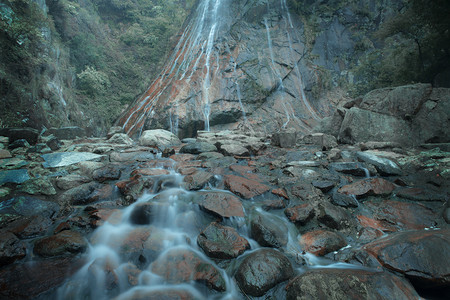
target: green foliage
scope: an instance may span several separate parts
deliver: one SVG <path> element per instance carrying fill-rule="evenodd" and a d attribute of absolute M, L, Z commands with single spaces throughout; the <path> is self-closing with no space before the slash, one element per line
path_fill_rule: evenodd
<path fill-rule="evenodd" d="M 99 71 L 92 67 L 88 66 L 85 70 L 78 74 L 77 73 L 77 77 L 79 81 L 79 85 L 80 89 L 90 96 L 101 95 L 105 95 L 108 91 L 111 85 L 108 75 L 103 72 Z"/>

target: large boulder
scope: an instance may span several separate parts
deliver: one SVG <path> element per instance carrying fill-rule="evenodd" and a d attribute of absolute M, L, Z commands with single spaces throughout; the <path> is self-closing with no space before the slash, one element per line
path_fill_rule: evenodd
<path fill-rule="evenodd" d="M 337 269 L 328 268 L 322 269 L 311 270 L 304 273 L 291 280 L 286 289 L 287 291 L 286 299 L 291 300 L 324 299 L 377 299 L 381 300 L 400 299 L 418 299 L 420 298 L 412 286 L 405 280 L 399 277 L 387 273 L 353 269 Z"/>
<path fill-rule="evenodd" d="M 252 238 L 256 240 L 261 246 L 268 247 L 273 247 L 278 248 L 286 246 L 288 239 L 288 228 L 282 221 L 271 215 L 253 211 L 250 217 L 250 226 L 251 234 Z"/>
<path fill-rule="evenodd" d="M 180 139 L 174 134 L 169 131 L 161 129 L 156 129 L 154 130 L 147 130 L 143 132 L 139 140 L 139 144 L 143 146 L 155 147 L 162 150 L 168 147 L 181 145 Z"/>
<path fill-rule="evenodd" d="M 35 129 L 31 128 L 1 128 L 0 131 L 0 136 L 8 137 L 9 139 L 9 143 L 12 143 L 17 140 L 24 139 L 30 144 L 33 145 L 37 143 L 39 136 L 39 131 Z"/>
<path fill-rule="evenodd" d="M 270 249 L 261 249 L 245 257 L 241 263 L 236 273 L 235 277 L 240 288 L 245 294 L 258 297 L 263 296 L 266 292 L 280 283 L 289 279 L 293 274 L 293 269 L 289 260 L 280 252 Z"/>

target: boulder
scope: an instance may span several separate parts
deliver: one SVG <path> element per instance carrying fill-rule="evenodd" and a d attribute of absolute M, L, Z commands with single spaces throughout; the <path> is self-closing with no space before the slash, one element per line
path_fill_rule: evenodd
<path fill-rule="evenodd" d="M 331 231 L 323 230 L 314 230 L 301 235 L 299 243 L 304 251 L 311 253 L 318 256 L 323 256 L 327 254 L 338 250 L 346 246 L 347 244 L 344 238 L 339 234 Z"/>
<path fill-rule="evenodd" d="M 53 236 L 47 237 L 40 240 L 35 243 L 34 249 L 34 253 L 40 256 L 45 257 L 50 257 L 64 255 L 72 255 L 83 252 L 87 249 L 87 243 L 83 236 L 79 233 L 75 231 L 66 230 L 59 233 Z"/>
<path fill-rule="evenodd" d="M 179 152 L 182 153 L 196 154 L 200 154 L 206 152 L 213 152 L 217 151 L 217 147 L 214 145 L 207 142 L 192 142 L 194 143 L 189 143 L 181 148 Z"/>
<path fill-rule="evenodd" d="M 212 183 L 215 179 L 214 175 L 212 173 L 205 171 L 199 170 L 190 175 L 185 176 L 184 181 L 188 190 L 199 190 L 205 187 L 208 183 Z"/>
<path fill-rule="evenodd" d="M 317 218 L 319 222 L 329 227 L 330 228 L 339 230 L 350 227 L 353 223 L 353 219 L 350 213 L 346 210 L 340 207 L 337 207 L 329 203 L 323 203 L 319 205 L 319 214 Z"/>
<path fill-rule="evenodd" d="M 450 288 L 450 229 L 443 229 L 439 230 L 429 230 L 409 231 L 394 233 L 365 245 L 364 249 L 372 255 L 386 268 L 404 275 L 416 286 L 420 288 L 430 288 L 435 287 L 446 288 Z"/>
<path fill-rule="evenodd" d="M 4 149 L 0 149 L 0 159 L 11 158 L 12 158 L 12 157 L 11 153 L 7 150 Z"/>
<path fill-rule="evenodd" d="M 56 191 L 53 185 L 47 177 L 37 177 L 39 178 L 34 178 L 29 180 L 18 186 L 18 190 L 25 193 L 32 195 L 48 195 L 46 196 L 56 195 Z"/>
<path fill-rule="evenodd" d="M 349 207 L 353 207 L 355 208 L 359 206 L 359 203 L 355 196 L 351 194 L 345 194 L 341 193 L 336 190 L 332 193 L 331 199 L 331 203 L 335 205 L 347 208 Z"/>
<path fill-rule="evenodd" d="M 318 146 L 321 150 L 325 151 L 329 150 L 337 146 L 337 142 L 336 137 L 333 136 L 328 134 L 322 133 L 312 133 L 314 134 L 305 135 L 302 139 L 302 143 Z"/>
<path fill-rule="evenodd" d="M 241 237 L 235 229 L 231 227 L 221 225 L 213 221 L 207 228 L 203 230 L 197 238 L 197 242 L 200 248 L 202 248 L 206 255 L 213 258 L 226 259 L 235 258 L 242 254 L 245 250 L 250 249 L 250 244 L 245 238 Z"/>
<path fill-rule="evenodd" d="M 102 182 L 100 183 L 111 180 L 116 180 L 120 178 L 122 173 L 119 167 L 117 166 L 110 165 L 94 170 L 92 174 L 92 177 L 95 181 Z"/>
<path fill-rule="evenodd" d="M 221 292 L 226 290 L 226 283 L 220 272 L 211 264 L 203 260 L 198 254 L 191 250 L 180 248 L 175 248 L 166 252 L 155 261 L 153 263 L 150 268 L 152 272 L 162 277 L 169 283 L 175 284 L 180 283 L 188 283 L 192 280 L 205 285 L 209 288 Z"/>
<path fill-rule="evenodd" d="M 71 127 L 51 128 L 48 131 L 49 134 L 52 134 L 57 138 L 61 140 L 70 140 L 75 139 L 78 137 L 85 137 L 86 135 L 86 131 L 82 128 L 75 126 L 71 126 Z"/>
<path fill-rule="evenodd" d="M 133 141 L 127 134 L 123 133 L 115 133 L 112 137 L 107 140 L 107 142 L 114 144 L 119 144 L 129 146 L 133 145 L 134 142 Z"/>
<path fill-rule="evenodd" d="M 89 182 L 91 181 L 91 179 L 85 176 L 80 175 L 76 174 L 68 174 L 68 175 L 60 177 L 55 178 L 55 183 L 58 188 L 62 190 L 68 190 Z"/>
<path fill-rule="evenodd" d="M 181 142 L 178 137 L 169 131 L 161 129 L 157 129 L 153 130 L 148 130 L 144 131 L 139 139 L 139 144 L 143 146 L 155 147 L 162 150 L 168 147 L 181 145 Z"/>
<path fill-rule="evenodd" d="M 21 169 L 17 170 L 0 171 L 0 186 L 6 183 L 11 183 L 20 184 L 25 182 L 30 179 L 30 175 L 29 177 L 28 172 L 26 169 Z"/>
<path fill-rule="evenodd" d="M 17 140 L 24 139 L 30 144 L 33 145 L 37 143 L 39 136 L 39 131 L 35 129 L 31 128 L 1 128 L 0 131 L 0 136 L 7 137 L 9 138 L 9 143 L 12 143 Z"/>
<path fill-rule="evenodd" d="M 227 189 L 239 196 L 246 199 L 249 199 L 263 194 L 271 189 L 270 187 L 258 181 L 234 175 L 225 175 L 225 180 L 224 182 Z"/>
<path fill-rule="evenodd" d="M 250 216 L 250 233 L 252 238 L 258 242 L 261 246 L 266 247 L 271 247 L 278 248 L 286 246 L 288 239 L 288 230 L 287 226 L 283 222 L 283 221 L 270 214 L 265 214 L 255 211 L 254 210 Z"/>
<path fill-rule="evenodd" d="M 27 140 L 23 139 L 19 139 L 12 142 L 10 143 L 8 147 L 11 151 L 12 150 L 19 148 L 30 148 L 30 145 Z"/>
<path fill-rule="evenodd" d="M 388 196 L 393 192 L 395 188 L 394 184 L 384 179 L 380 178 L 370 178 L 368 179 L 364 179 L 348 185 L 346 185 L 338 189 L 338 192 L 343 194 L 356 196 L 357 199 L 361 198 L 366 197 L 370 195 L 381 196 Z"/>
<path fill-rule="evenodd" d="M 284 148 L 291 148 L 295 147 L 297 140 L 297 131 L 291 128 L 289 129 L 283 129 L 279 132 L 273 134 L 271 140 L 272 145 L 277 146 Z"/>
<path fill-rule="evenodd" d="M 357 158 L 367 163 L 369 163 L 373 165 L 381 175 L 385 176 L 394 175 L 402 175 L 402 171 L 398 165 L 392 161 L 386 158 L 380 157 L 370 152 L 357 152 Z"/>
<path fill-rule="evenodd" d="M 199 197 L 195 201 L 201 208 L 216 215 L 227 218 L 232 217 L 244 217 L 244 213 L 242 204 L 240 199 L 234 195 L 230 193 L 218 192 L 201 192 Z"/>
<path fill-rule="evenodd" d="M 306 225 L 315 215 L 315 211 L 313 207 L 309 204 L 305 203 L 307 204 L 303 204 L 288 208 L 286 208 L 284 212 L 287 217 L 291 222 L 296 223 L 300 225 Z"/>
<path fill-rule="evenodd" d="M 51 217 L 55 215 L 59 210 L 59 205 L 53 202 L 49 201 L 44 201 L 36 198 L 25 196 L 19 196 L 2 202 L 0 208 L 0 213 L 9 214 L 15 214 L 27 217 L 29 217 L 37 215 L 41 215 L 47 217 Z"/>
<path fill-rule="evenodd" d="M 86 161 L 97 160 L 101 159 L 104 156 L 88 152 L 61 152 L 59 153 L 51 153 L 42 155 L 42 157 L 45 161 L 43 164 L 44 168 L 50 168 L 63 167 L 75 164 Z"/>
<path fill-rule="evenodd" d="M 409 282 L 401 278 L 386 272 L 373 272 L 365 270 L 351 269 L 340 269 L 327 268 L 321 269 L 310 270 L 298 276 L 291 280 L 286 288 L 286 300 L 328 299 L 378 299 L 382 300 L 399 299 L 421 299 Z"/>
<path fill-rule="evenodd" d="M 17 260 L 24 258 L 26 255 L 26 249 L 25 244 L 18 239 L 13 233 L 5 231 L 1 231 L 0 234 L 0 267 L 5 265 L 10 264 Z"/>
<path fill-rule="evenodd" d="M 275 250 L 269 249 L 260 249 L 246 256 L 240 264 L 235 275 L 235 278 L 240 288 L 245 294 L 256 297 L 263 296 L 266 292 L 280 283 L 289 279 L 294 274 L 292 266 L 289 260 L 281 253 Z"/>
<path fill-rule="evenodd" d="M 248 156 L 250 155 L 249 150 L 240 144 L 238 143 L 232 143 L 228 144 L 220 145 L 220 153 L 221 153 L 226 156 Z"/>
<path fill-rule="evenodd" d="M 332 163 L 329 165 L 330 169 L 341 173 L 354 175 L 355 176 L 368 177 L 370 176 L 369 172 L 367 168 L 363 167 L 361 163 L 351 162 L 334 162 L 336 163 Z"/>

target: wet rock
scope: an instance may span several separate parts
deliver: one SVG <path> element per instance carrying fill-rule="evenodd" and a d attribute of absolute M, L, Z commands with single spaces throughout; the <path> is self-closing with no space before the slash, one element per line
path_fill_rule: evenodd
<path fill-rule="evenodd" d="M 19 186 L 18 185 L 18 190 L 27 193 L 31 195 L 48 195 L 46 196 L 56 195 L 56 191 L 51 182 L 45 177 L 38 177 L 40 178 L 35 178 L 27 181 Z"/>
<path fill-rule="evenodd" d="M 324 180 L 316 180 L 312 182 L 312 184 L 313 186 L 319 189 L 324 193 L 326 193 L 333 189 L 333 188 L 335 185 L 336 184 L 332 181 Z"/>
<path fill-rule="evenodd" d="M 64 255 L 71 255 L 83 252 L 87 249 L 87 243 L 83 236 L 79 233 L 75 231 L 66 230 L 59 233 L 53 236 L 48 237 L 40 240 L 35 243 L 34 249 L 34 253 L 41 256 L 46 257 L 50 257 Z"/>
<path fill-rule="evenodd" d="M 71 258 L 57 258 L 26 262 L 22 264 L 16 264 L 10 265 L 0 270 L 0 298 L 7 299 L 25 299 L 36 298 L 43 293 L 59 286 L 70 276 L 83 266 L 83 261 Z"/>
<path fill-rule="evenodd" d="M 273 247 L 278 248 L 283 247 L 287 244 L 288 240 L 288 229 L 286 225 L 279 219 L 274 216 L 253 211 L 250 217 L 250 227 L 251 237 L 257 241 L 261 246 L 266 247 Z"/>
<path fill-rule="evenodd" d="M 188 190 L 199 190 L 205 187 L 208 183 L 212 183 L 215 179 L 214 175 L 206 171 L 201 170 L 194 173 L 195 174 L 185 176 L 184 181 L 186 184 Z"/>
<path fill-rule="evenodd" d="M 309 204 L 302 204 L 297 206 L 286 208 L 284 212 L 287 217 L 291 222 L 296 223 L 303 226 L 307 224 L 315 215 L 315 211 L 313 207 Z"/>
<path fill-rule="evenodd" d="M 323 256 L 327 254 L 338 250 L 346 246 L 347 244 L 344 238 L 340 234 L 333 232 L 325 230 L 315 230 L 302 234 L 299 242 L 303 250 L 318 256 Z"/>
<path fill-rule="evenodd" d="M 364 246 L 364 249 L 372 255 L 386 268 L 400 273 L 404 275 L 416 286 L 424 288 L 437 287 L 444 287 L 448 289 L 450 286 L 450 256 L 450 229 L 442 229 L 440 230 L 431 230 L 411 231 L 394 233 L 386 237 L 377 240 Z"/>
<path fill-rule="evenodd" d="M 392 193 L 395 188 L 395 185 L 388 181 L 384 179 L 380 178 L 368 178 L 370 179 L 365 179 L 342 187 L 338 189 L 339 193 L 350 195 L 354 195 L 358 198 L 362 198 L 371 195 L 382 196 L 386 196 Z"/>
<path fill-rule="evenodd" d="M 197 157 L 198 160 L 213 160 L 220 159 L 224 158 L 224 155 L 220 153 L 216 152 L 204 152 L 200 154 Z"/>
<path fill-rule="evenodd" d="M 102 183 L 103 182 L 111 180 L 115 180 L 119 179 L 121 175 L 121 171 L 119 167 L 110 165 L 99 169 L 97 169 L 92 173 L 92 177 L 94 180 Z"/>
<path fill-rule="evenodd" d="M 130 146 L 134 144 L 134 142 L 127 134 L 123 133 L 117 133 L 115 134 L 107 140 L 107 142 L 115 144 L 118 144 Z"/>
<path fill-rule="evenodd" d="M 246 199 L 249 199 L 259 195 L 261 195 L 270 190 L 270 187 L 255 180 L 251 180 L 240 176 L 232 175 L 225 175 L 225 185 L 227 189 L 239 196 Z"/>
<path fill-rule="evenodd" d="M 272 194 L 282 197 L 287 200 L 289 200 L 289 197 L 285 189 L 280 188 L 278 189 L 274 189 L 270 192 L 272 192 Z"/>
<path fill-rule="evenodd" d="M 284 148 L 291 148 L 295 147 L 297 139 L 297 132 L 293 129 L 286 129 L 273 134 L 271 140 L 272 145 L 277 146 Z"/>
<path fill-rule="evenodd" d="M 349 212 L 342 208 L 333 205 L 329 203 L 324 203 L 319 205 L 319 210 L 318 221 L 323 224 L 330 228 L 340 230 L 348 227 L 352 225 L 353 219 Z"/>
<path fill-rule="evenodd" d="M 175 149 L 171 148 L 165 148 L 162 152 L 162 157 L 167 158 L 173 155 L 175 155 L 176 151 L 175 153 Z"/>
<path fill-rule="evenodd" d="M 262 207 L 263 209 L 267 211 L 271 210 L 282 209 L 286 207 L 285 201 L 284 201 L 281 199 L 275 199 L 271 200 L 267 200 L 263 202 Z"/>
<path fill-rule="evenodd" d="M 177 249 L 172 249 L 161 256 L 151 265 L 151 271 L 156 274 L 166 279 L 168 283 L 188 283 L 192 280 L 204 284 L 209 288 L 218 291 L 226 291 L 226 284 L 224 279 L 218 270 L 212 265 L 200 258 L 200 256 L 191 250 L 179 248 Z"/>
<path fill-rule="evenodd" d="M 337 191 L 334 191 L 331 198 L 331 202 L 335 205 L 347 208 L 348 207 L 358 207 L 359 203 L 355 196 L 353 195 L 344 194 Z"/>
<path fill-rule="evenodd" d="M 136 205 L 130 215 L 130 221 L 132 224 L 141 225 L 147 225 L 151 223 L 157 216 L 157 215 L 160 205 L 156 203 L 148 202 L 143 202 L 145 203 L 140 203 Z"/>
<path fill-rule="evenodd" d="M 45 217 L 51 217 L 55 215 L 59 210 L 59 205 L 53 202 L 49 201 L 44 201 L 36 198 L 25 196 L 19 196 L 0 203 L 0 213 L 11 213 L 16 214 L 27 217 L 38 215 L 41 215 Z"/>
<path fill-rule="evenodd" d="M 131 176 L 139 175 L 146 176 L 160 176 L 169 175 L 170 173 L 168 170 L 164 169 L 146 168 L 142 168 L 138 169 L 135 169 L 131 174 Z"/>
<path fill-rule="evenodd" d="M 79 127 L 75 126 L 70 126 L 72 127 L 51 128 L 48 131 L 48 133 L 52 134 L 56 137 L 61 140 L 70 140 L 75 139 L 78 137 L 83 137 L 87 136 L 85 130 Z"/>
<path fill-rule="evenodd" d="M 289 260 L 281 253 L 275 250 L 269 249 L 261 249 L 246 256 L 239 266 L 235 276 L 236 281 L 242 291 L 248 295 L 258 297 L 263 296 L 266 292 L 280 283 L 289 279 L 293 274 L 293 269 Z"/>
<path fill-rule="evenodd" d="M 139 140 L 139 145 L 146 146 L 155 147 L 161 150 L 165 149 L 165 148 L 173 146 L 177 146 L 181 144 L 181 142 L 178 137 L 169 131 L 161 129 L 156 129 L 154 130 L 145 130 L 142 134 Z"/>
<path fill-rule="evenodd" d="M 6 183 L 14 183 L 18 184 L 23 183 L 30 179 L 30 175 L 29 177 L 28 172 L 26 169 L 21 169 L 17 170 L 0 171 L 0 186 Z"/>
<path fill-rule="evenodd" d="M 250 244 L 246 239 L 240 236 L 234 228 L 226 226 L 223 226 L 215 222 L 214 222 L 201 232 L 197 239 L 198 245 L 202 248 L 206 255 L 213 258 L 226 259 L 235 258 L 242 254 L 245 250 L 250 249 Z"/>
<path fill-rule="evenodd" d="M 30 144 L 24 139 L 19 139 L 9 144 L 8 148 L 11 150 L 13 150 L 19 148 L 30 148 Z"/>
<path fill-rule="evenodd" d="M 122 195 L 131 197 L 133 200 L 137 200 L 142 193 L 146 184 L 144 180 L 141 175 L 135 175 L 128 180 L 121 181 L 119 182 L 115 183 Z M 147 184 L 150 186 L 153 184 Z"/>
<path fill-rule="evenodd" d="M 26 249 L 25 244 L 18 239 L 13 233 L 6 231 L 2 231 L 0 234 L 0 267 L 5 265 L 10 264 L 17 260 L 24 258 L 26 255 Z"/>
<path fill-rule="evenodd" d="M 405 280 L 388 273 L 374 272 L 364 270 L 350 269 L 337 269 L 328 268 L 307 271 L 291 280 L 286 288 L 287 292 L 286 299 L 291 300 L 324 299 L 420 299 L 412 286 Z"/>
<path fill-rule="evenodd" d="M 44 168 L 51 168 L 62 167 L 71 165 L 79 163 L 84 161 L 95 160 L 101 159 L 104 156 L 88 152 L 61 152 L 59 153 L 51 153 L 42 155 L 42 157 L 45 161 L 43 164 Z"/>
<path fill-rule="evenodd" d="M 414 188 L 403 188 L 396 191 L 396 196 L 399 197 L 415 201 L 437 201 L 441 202 L 445 201 L 445 195 L 442 194 L 434 191 L 430 189 Z"/>
<path fill-rule="evenodd" d="M 143 151 L 123 152 L 125 151 L 119 152 L 115 151 L 110 154 L 110 158 L 111 162 L 130 162 L 139 161 L 144 162 L 152 160 L 155 158 L 156 150 L 155 153 L 151 151 Z"/>
<path fill-rule="evenodd" d="M 179 152 L 182 153 L 198 154 L 206 152 L 213 152 L 217 151 L 217 147 L 214 145 L 207 142 L 193 142 L 195 143 L 190 143 L 182 147 Z"/>
<path fill-rule="evenodd" d="M 53 223 L 51 219 L 47 217 L 40 215 L 34 216 L 21 218 L 8 224 L 8 225 L 5 229 L 14 234 L 21 239 L 27 239 L 32 238 L 43 235 L 46 233 Z"/>
<path fill-rule="evenodd" d="M 365 168 L 359 163 L 349 162 L 339 162 L 330 164 L 331 169 L 341 173 L 354 175 L 355 176 L 359 176 L 364 177 L 369 175 L 369 171 Z"/>
<path fill-rule="evenodd" d="M 62 190 L 68 190 L 89 182 L 92 181 L 88 177 L 76 174 L 69 174 L 67 175 L 62 177 L 58 177 L 55 179 L 55 183 L 58 188 Z"/>
<path fill-rule="evenodd" d="M 195 200 L 198 205 L 203 209 L 207 211 L 225 218 L 234 217 L 244 217 L 244 213 L 242 204 L 239 198 L 230 193 L 218 192 L 201 192 L 199 198 Z"/>
<path fill-rule="evenodd" d="M 68 190 L 64 192 L 61 196 L 61 200 L 66 203 L 73 205 L 85 205 L 93 202 L 97 200 L 93 196 L 94 191 L 103 187 L 98 183 L 93 182 L 87 183 L 74 188 Z"/>
<path fill-rule="evenodd" d="M 357 152 L 357 158 L 367 163 L 374 165 L 377 170 L 380 174 L 384 176 L 395 175 L 402 175 L 402 171 L 398 165 L 392 161 L 386 158 L 380 157 L 376 155 L 369 152 Z"/>

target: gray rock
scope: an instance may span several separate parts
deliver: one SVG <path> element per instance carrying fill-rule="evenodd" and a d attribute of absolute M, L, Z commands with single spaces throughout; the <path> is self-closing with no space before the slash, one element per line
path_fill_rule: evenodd
<path fill-rule="evenodd" d="M 24 196 L 19 196 L 21 197 L 12 198 L 6 201 L 0 203 L 0 212 L 5 214 L 9 213 L 16 214 L 28 217 L 28 216 L 41 215 L 46 217 L 50 217 L 59 211 L 59 205 L 53 202 L 48 201 L 44 201 L 36 198 Z"/>
<path fill-rule="evenodd" d="M 331 202 L 332 203 L 339 206 L 344 207 L 357 207 L 359 206 L 359 202 L 358 201 L 354 195 L 349 195 L 340 193 L 336 190 L 337 191 L 334 191 L 332 195 Z"/>
<path fill-rule="evenodd" d="M 127 134 L 123 133 L 116 133 L 110 138 L 108 140 L 109 143 L 118 144 L 122 144 L 130 146 L 133 145 L 134 142 L 133 141 Z"/>
<path fill-rule="evenodd" d="M 80 162 L 92 160 L 96 160 L 100 159 L 104 156 L 88 152 L 62 152 L 60 153 L 55 153 L 45 154 L 41 156 L 45 161 L 43 164 L 44 168 L 51 168 L 62 167 L 71 165 L 76 164 Z"/>
<path fill-rule="evenodd" d="M 238 143 L 234 144 L 229 144 L 221 145 L 220 147 L 220 151 L 223 155 L 228 156 L 249 156 L 250 154 L 247 148 L 244 147 L 240 144 L 236 144 Z"/>
<path fill-rule="evenodd" d="M 64 190 L 68 190 L 72 188 L 74 188 L 90 181 L 92 181 L 88 177 L 76 174 L 69 174 L 69 175 L 58 177 L 55 180 L 56 185 L 59 189 Z"/>
<path fill-rule="evenodd" d="M 349 212 L 344 209 L 340 207 L 337 207 L 329 203 L 323 203 L 319 205 L 319 210 L 318 221 L 323 224 L 333 229 L 337 229 L 338 230 L 343 229 L 349 227 L 352 223 L 352 217 Z"/>
<path fill-rule="evenodd" d="M 224 158 L 224 155 L 220 153 L 216 152 L 204 152 L 200 154 L 197 157 L 198 160 L 213 160 L 220 159 Z"/>
<path fill-rule="evenodd" d="M 363 167 L 361 163 L 349 162 L 338 162 L 336 163 L 331 163 L 330 165 L 330 169 L 341 173 L 355 175 L 353 176 L 369 177 L 369 173 L 368 169 Z"/>
<path fill-rule="evenodd" d="M 207 142 L 194 142 L 186 145 L 181 148 L 179 152 L 181 153 L 198 154 L 206 152 L 213 152 L 217 151 L 217 147 L 214 145 Z"/>
<path fill-rule="evenodd" d="M 256 240 L 261 246 L 266 247 L 273 247 L 278 248 L 283 247 L 287 244 L 288 240 L 288 229 L 286 225 L 280 220 L 273 216 L 268 214 L 262 214 L 254 210 L 250 216 L 250 229 L 252 238 Z"/>
<path fill-rule="evenodd" d="M 402 171 L 398 165 L 392 161 L 386 158 L 380 157 L 368 152 L 357 152 L 357 158 L 363 161 L 371 164 L 374 165 L 377 170 L 380 174 L 385 176 L 392 175 L 402 175 Z"/>
<path fill-rule="evenodd" d="M 302 138 L 302 142 L 306 144 L 309 144 L 317 146 L 322 150 L 324 151 L 329 150 L 337 146 L 337 141 L 335 137 L 331 135 L 322 133 L 314 133 L 312 134 L 306 135 Z"/>
<path fill-rule="evenodd" d="M 293 129 L 285 129 L 273 134 L 271 139 L 272 145 L 277 146 L 284 148 L 291 148 L 295 147 L 297 139 L 297 132 Z"/>
<path fill-rule="evenodd" d="M 18 170 L 17 170 L 0 171 L 0 186 L 6 183 L 13 183 L 20 184 L 30 179 L 30 177 L 26 169 L 20 169 Z"/>
<path fill-rule="evenodd" d="M 169 131 L 161 129 L 157 129 L 153 130 L 147 130 L 143 132 L 139 140 L 139 145 L 146 146 L 155 147 L 161 150 L 165 148 L 173 146 L 177 146 L 181 144 L 181 142 L 178 137 Z"/>

